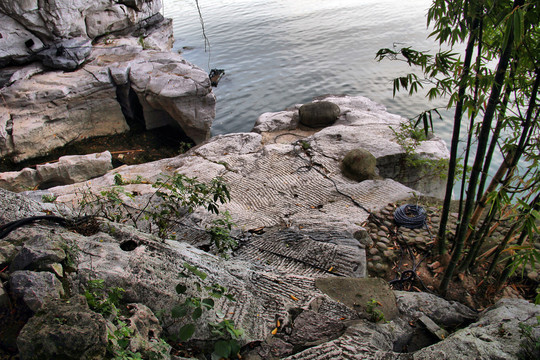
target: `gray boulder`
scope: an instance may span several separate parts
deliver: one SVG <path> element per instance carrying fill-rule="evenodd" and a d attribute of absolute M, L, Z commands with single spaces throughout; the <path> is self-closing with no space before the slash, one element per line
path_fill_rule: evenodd
<path fill-rule="evenodd" d="M 11 291 L 16 297 L 21 298 L 30 309 L 35 312 L 42 308 L 44 304 L 52 299 L 58 299 L 65 294 L 61 283 L 53 273 L 48 272 L 16 271 L 12 273 L 11 272 L 9 281 Z"/>
<path fill-rule="evenodd" d="M 41 51 L 37 54 L 38 59 L 43 63 L 43 65 L 49 68 L 67 71 L 72 71 L 80 67 L 90 54 L 92 49 L 91 40 L 83 37 L 84 38 L 73 38 L 62 40 L 50 45 L 45 49 Z"/>
<path fill-rule="evenodd" d="M 377 160 L 369 151 L 362 149 L 353 149 L 346 154 L 341 163 L 341 168 L 345 176 L 356 181 L 362 181 L 377 178 L 376 167 Z"/>
<path fill-rule="evenodd" d="M 10 271 L 27 270 L 45 270 L 48 264 L 59 263 L 65 260 L 66 254 L 62 247 L 63 242 L 58 238 L 55 239 L 53 234 L 40 234 L 27 239 L 24 243 L 23 247 L 13 259 L 10 266 Z"/>
<path fill-rule="evenodd" d="M 401 291 L 395 291 L 397 304 L 399 311 L 403 314 L 412 318 L 419 319 L 422 315 L 426 315 L 432 320 L 439 325 L 445 328 L 453 328 L 462 327 L 474 321 L 478 318 L 478 313 L 464 305 L 455 301 L 447 301 L 433 294 Z"/>
<path fill-rule="evenodd" d="M 21 360 L 62 359 L 83 359 L 88 360 L 93 359 L 97 360 L 105 358 L 107 343 L 107 321 L 100 315 L 90 310 L 84 297 L 80 296 L 65 300 L 56 300 L 50 302 L 31 318 L 21 331 L 17 339 L 17 344 Z"/>
<path fill-rule="evenodd" d="M 336 121 L 340 114 L 340 110 L 339 106 L 334 103 L 327 101 L 320 101 L 302 105 L 299 109 L 299 122 L 304 125 L 313 128 L 323 127 L 331 125 Z"/>

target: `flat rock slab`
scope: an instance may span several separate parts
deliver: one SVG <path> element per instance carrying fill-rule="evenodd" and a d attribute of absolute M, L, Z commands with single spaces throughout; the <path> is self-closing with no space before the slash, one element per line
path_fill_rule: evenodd
<path fill-rule="evenodd" d="M 318 289 L 332 298 L 356 310 L 360 315 L 363 314 L 363 317 L 370 318 L 373 311 L 380 310 L 384 315 L 384 319 L 388 321 L 394 319 L 399 313 L 396 304 L 396 299 L 394 294 L 387 282 L 379 278 L 320 278 L 315 280 L 315 285 Z M 376 305 L 374 305 L 373 310 L 368 310 L 368 304 L 372 301 L 376 301 Z"/>

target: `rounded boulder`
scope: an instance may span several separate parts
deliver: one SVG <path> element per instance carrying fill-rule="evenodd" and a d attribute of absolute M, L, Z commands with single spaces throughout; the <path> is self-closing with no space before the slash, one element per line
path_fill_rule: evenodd
<path fill-rule="evenodd" d="M 341 169 L 344 176 L 353 180 L 362 181 L 377 178 L 376 169 L 376 159 L 369 151 L 362 149 L 353 149 L 346 154 L 341 163 Z"/>
<path fill-rule="evenodd" d="M 340 112 L 339 106 L 331 102 L 325 101 L 320 101 L 302 105 L 299 110 L 299 119 L 300 123 L 304 125 L 312 128 L 323 127 L 331 125 L 336 121 L 339 116 Z"/>

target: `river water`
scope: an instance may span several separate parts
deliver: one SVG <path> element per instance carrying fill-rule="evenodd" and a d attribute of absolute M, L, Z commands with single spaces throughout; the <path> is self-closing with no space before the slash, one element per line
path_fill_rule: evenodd
<path fill-rule="evenodd" d="M 409 118 L 428 108 L 445 105 L 445 101 L 430 104 L 423 95 L 410 97 L 405 94 L 392 97 L 392 79 L 409 71 L 407 64 L 389 61 L 377 62 L 374 55 L 381 47 L 410 46 L 423 50 L 436 49 L 435 41 L 426 39 L 428 34 L 425 15 L 432 0 L 198 0 L 210 46 L 206 48 L 195 0 L 164 0 L 164 15 L 174 19 L 175 51 L 180 51 L 187 60 L 208 71 L 212 68 L 224 69 L 226 73 L 214 91 L 217 98 L 216 117 L 212 129 L 213 134 L 250 131 L 259 114 L 271 111 L 279 111 L 294 104 L 309 102 L 313 97 L 325 94 L 363 95 L 386 106 L 389 111 Z M 449 143 L 452 119 L 449 115 L 448 119 L 435 123 L 437 133 Z"/>

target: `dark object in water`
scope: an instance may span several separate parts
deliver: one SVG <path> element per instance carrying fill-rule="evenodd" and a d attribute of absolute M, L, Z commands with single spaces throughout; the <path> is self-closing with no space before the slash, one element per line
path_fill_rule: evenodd
<path fill-rule="evenodd" d="M 223 69 L 211 69 L 209 76 L 211 82 L 211 86 L 217 87 L 218 84 L 222 77 L 225 73 L 225 70 Z"/>

